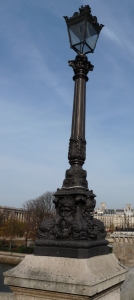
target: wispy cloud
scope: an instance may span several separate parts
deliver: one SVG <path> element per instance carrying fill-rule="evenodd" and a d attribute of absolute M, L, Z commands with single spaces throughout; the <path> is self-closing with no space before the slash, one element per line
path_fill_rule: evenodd
<path fill-rule="evenodd" d="M 116 43 L 121 46 L 121 42 L 119 37 L 115 34 L 116 33 L 109 28 L 105 27 L 104 28 L 102 32 L 102 34 L 103 34 L 107 37 L 105 38 L 109 38 L 111 41 Z"/>

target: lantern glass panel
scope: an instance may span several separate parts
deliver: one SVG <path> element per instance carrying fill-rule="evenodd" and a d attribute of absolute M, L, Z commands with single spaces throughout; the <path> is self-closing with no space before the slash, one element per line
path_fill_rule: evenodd
<path fill-rule="evenodd" d="M 74 49 L 75 47 L 75 51 L 79 52 L 84 54 L 83 49 L 83 43 L 82 42 L 81 44 L 75 45 Z"/>
<path fill-rule="evenodd" d="M 82 21 L 73 25 L 72 24 L 69 28 L 71 43 L 71 46 L 73 46 L 84 41 L 85 31 L 85 21 L 86 20 Z"/>
<path fill-rule="evenodd" d="M 84 54 L 92 52 L 92 51 L 88 45 L 86 44 L 83 45 L 82 53 Z"/>
<path fill-rule="evenodd" d="M 86 44 L 88 44 L 91 49 L 94 50 L 95 48 L 98 37 L 98 34 L 94 27 L 88 22 L 87 21 L 86 32 L 85 40 Z"/>

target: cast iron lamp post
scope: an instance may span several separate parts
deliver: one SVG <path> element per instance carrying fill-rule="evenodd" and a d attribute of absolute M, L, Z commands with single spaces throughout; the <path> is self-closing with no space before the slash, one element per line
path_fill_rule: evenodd
<path fill-rule="evenodd" d="M 57 256 L 79 258 L 86 258 L 97 255 L 108 254 L 109 252 L 107 245 L 108 243 L 105 239 L 106 233 L 103 223 L 93 217 L 93 212 L 96 204 L 95 195 L 92 190 L 88 190 L 88 183 L 86 179 L 87 173 L 82 167 L 86 157 L 85 123 L 86 81 L 88 81 L 87 73 L 93 70 L 93 65 L 88 60 L 86 54 L 94 51 L 99 34 L 103 26 L 97 22 L 97 18 L 92 16 L 90 7 L 88 5 L 80 7 L 79 13 L 75 13 L 71 18 L 64 17 L 67 25 L 70 43 L 70 45 L 78 54 L 74 61 L 69 61 L 69 66 L 73 67 L 74 75 L 73 79 L 75 82 L 71 135 L 69 145 L 68 157 L 70 165 L 70 169 L 66 170 L 65 178 L 61 189 L 57 189 L 54 200 L 56 211 L 56 215 L 52 218 L 44 221 L 40 226 L 38 233 L 38 239 L 35 243 L 35 249 L 34 254 L 36 255 Z"/>

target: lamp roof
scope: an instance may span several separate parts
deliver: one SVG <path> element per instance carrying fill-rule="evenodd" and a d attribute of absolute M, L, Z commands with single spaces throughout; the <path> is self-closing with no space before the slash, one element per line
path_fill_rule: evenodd
<path fill-rule="evenodd" d="M 75 12 L 72 17 L 68 18 L 70 17 L 64 16 L 65 20 L 68 25 L 70 24 L 70 25 L 78 22 L 79 21 L 80 21 L 85 18 L 94 26 L 98 33 L 99 33 L 104 26 L 103 24 L 99 24 L 97 20 L 97 17 L 96 16 L 92 16 L 91 11 L 91 7 L 90 9 L 89 5 L 84 5 L 86 6 L 82 6 L 79 8 L 79 12 Z"/>

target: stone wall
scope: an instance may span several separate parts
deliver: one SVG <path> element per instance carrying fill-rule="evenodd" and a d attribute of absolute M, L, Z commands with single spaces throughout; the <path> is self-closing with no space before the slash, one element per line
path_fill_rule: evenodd
<path fill-rule="evenodd" d="M 121 286 L 121 300 L 134 300 L 134 268 L 131 268 L 128 273 L 127 272 L 126 278 L 124 282 Z"/>
<path fill-rule="evenodd" d="M 7 220 L 11 218 L 14 218 L 20 221 L 24 221 L 26 218 L 26 210 L 25 210 L 21 208 L 17 208 L 4 206 L 0 206 L 0 212 L 2 216 L 3 214 L 4 219 Z"/>
<path fill-rule="evenodd" d="M 134 265 L 134 244 L 130 243 L 123 243 L 117 242 L 119 243 L 113 243 L 113 252 L 119 261 L 124 265 L 128 267 L 133 267 Z"/>
<path fill-rule="evenodd" d="M 17 265 L 23 260 L 26 255 L 27 254 L 16 253 L 8 252 L 4 252 L 0 251 L 0 263 L 12 264 Z"/>

